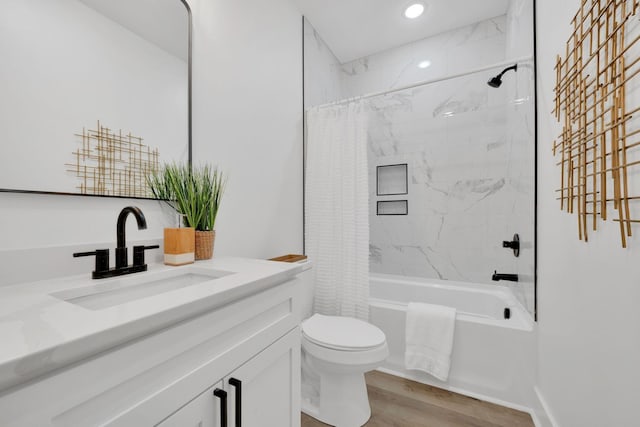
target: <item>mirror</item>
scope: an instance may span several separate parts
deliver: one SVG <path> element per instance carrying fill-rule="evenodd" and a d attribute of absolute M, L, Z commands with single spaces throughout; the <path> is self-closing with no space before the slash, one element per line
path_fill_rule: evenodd
<path fill-rule="evenodd" d="M 5 0 L 0 18 L 0 81 L 4 82 L 0 106 L 0 190 L 130 197 L 148 197 L 143 177 L 156 163 L 191 160 L 190 55 L 191 16 L 187 3 L 181 0 Z"/>
<path fill-rule="evenodd" d="M 305 14 L 304 39 L 305 110 L 329 109 L 334 116 L 346 114 L 338 106 L 356 103 L 366 113 L 369 184 L 370 273 L 461 282 L 471 285 L 504 285 L 530 314 L 535 318 L 535 105 L 533 0 L 457 0 L 414 2 L 425 5 L 424 15 L 412 20 L 404 16 L 404 8 L 411 3 L 372 0 L 363 11 L 361 2 L 338 0 L 296 0 Z M 385 177 L 400 190 L 379 194 L 379 170 L 402 164 L 401 172 Z M 521 241 L 518 258 L 508 246 L 517 232 Z M 517 273 L 518 282 L 501 280 Z"/>

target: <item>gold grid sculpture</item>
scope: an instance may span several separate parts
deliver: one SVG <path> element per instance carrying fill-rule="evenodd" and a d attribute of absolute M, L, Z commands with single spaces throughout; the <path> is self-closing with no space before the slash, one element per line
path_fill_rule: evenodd
<path fill-rule="evenodd" d="M 580 8 L 572 20 L 573 31 L 566 45 L 565 58 L 557 57 L 554 115 L 563 126 L 561 134 L 553 144 L 553 154 L 561 159 L 556 163 L 561 167 L 561 187 L 557 191 L 561 209 L 571 213 L 577 213 L 579 239 L 588 241 L 588 231 L 597 229 L 598 220 L 612 219 L 619 224 L 622 247 L 627 247 L 627 238 L 632 235 L 632 224 L 640 221 L 633 218 L 630 202 L 640 200 L 640 196 L 633 194 L 633 177 L 640 171 L 631 170 L 640 163 L 640 121 L 634 123 L 640 107 L 629 108 L 628 91 L 636 88 L 630 84 L 640 72 L 638 49 L 639 30 L 637 13 L 639 4 L 638 0 L 582 0 Z M 635 79 L 635 87 L 640 86 L 640 80 Z"/>
<path fill-rule="evenodd" d="M 157 148 L 152 149 L 146 145 L 142 144 L 143 139 L 130 133 L 123 134 L 122 130 L 115 132 L 104 126 L 98 120 L 96 130 L 87 130 L 83 128 L 82 134 L 74 134 L 81 139 L 81 148 L 73 152 L 75 159 L 75 164 L 66 164 L 68 171 L 73 173 L 81 180 L 78 188 L 81 194 L 87 194 L 132 197 L 150 197 L 146 179 L 149 174 L 158 170 L 159 164 L 159 153 Z"/>

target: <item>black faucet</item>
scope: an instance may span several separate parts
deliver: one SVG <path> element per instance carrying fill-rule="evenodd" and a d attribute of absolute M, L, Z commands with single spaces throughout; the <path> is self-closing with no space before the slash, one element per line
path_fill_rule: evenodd
<path fill-rule="evenodd" d="M 109 268 L 109 249 L 100 249 L 93 252 L 88 252 L 74 253 L 73 257 L 90 256 L 96 256 L 96 260 L 95 269 L 92 274 L 93 279 L 113 277 L 147 270 L 147 265 L 144 259 L 144 251 L 150 249 L 157 249 L 160 245 L 144 246 L 134 246 L 133 265 L 128 266 L 128 250 L 126 246 L 126 239 L 125 226 L 127 217 L 130 213 L 134 215 L 137 221 L 138 229 L 147 229 L 146 220 L 143 213 L 138 207 L 133 206 L 129 206 L 122 209 L 118 217 L 117 224 L 117 246 L 115 250 L 116 259 L 115 268 Z"/>
<path fill-rule="evenodd" d="M 493 281 L 497 281 L 504 280 L 517 282 L 518 280 L 518 275 L 516 274 L 510 274 L 498 273 L 494 269 L 494 274 L 492 275 L 492 279 Z"/>
<path fill-rule="evenodd" d="M 126 219 L 130 213 L 134 215 L 137 221 L 138 229 L 143 230 L 147 228 L 146 220 L 143 213 L 138 207 L 132 206 L 124 207 L 118 216 L 117 225 L 117 246 L 115 250 L 116 262 L 115 269 L 128 267 L 128 251 L 126 245 Z"/>

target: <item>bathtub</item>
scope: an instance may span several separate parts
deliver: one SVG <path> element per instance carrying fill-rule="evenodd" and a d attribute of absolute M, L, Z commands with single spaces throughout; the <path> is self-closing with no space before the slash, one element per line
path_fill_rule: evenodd
<path fill-rule="evenodd" d="M 517 409 L 527 411 L 534 405 L 534 374 L 535 350 L 534 321 L 506 286 L 498 285 L 487 285 L 377 274 L 370 274 L 370 321 L 385 332 L 391 354 L 379 370 L 420 382 Z M 455 307 L 457 311 L 451 366 L 448 381 L 443 382 L 423 372 L 404 369 L 405 326 L 406 308 L 409 302 L 423 302 Z M 509 319 L 505 318 L 505 309 L 508 309 Z"/>

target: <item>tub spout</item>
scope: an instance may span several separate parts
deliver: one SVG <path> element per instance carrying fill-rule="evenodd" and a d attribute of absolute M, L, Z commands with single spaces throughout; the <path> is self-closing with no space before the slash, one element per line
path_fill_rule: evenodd
<path fill-rule="evenodd" d="M 518 275 L 516 274 L 512 274 L 498 273 L 494 269 L 494 272 L 492 276 L 492 281 L 497 281 L 504 280 L 517 282 L 518 280 Z"/>

